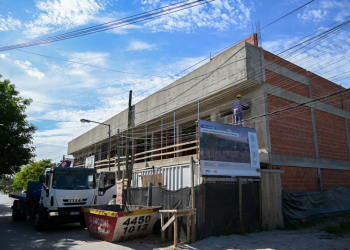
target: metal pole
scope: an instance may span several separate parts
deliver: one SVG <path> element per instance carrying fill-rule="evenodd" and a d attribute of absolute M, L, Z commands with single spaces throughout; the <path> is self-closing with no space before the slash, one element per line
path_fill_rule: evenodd
<path fill-rule="evenodd" d="M 111 133 L 110 124 L 108 125 L 109 131 L 109 171 L 111 171 L 111 160 L 110 162 L 111 154 Z"/>
<path fill-rule="evenodd" d="M 176 143 L 176 138 L 175 140 L 176 136 L 176 121 L 175 123 L 176 117 L 176 111 L 174 111 L 174 146 L 177 144 Z M 176 151 L 176 148 L 174 147 L 174 152 Z M 174 155 L 174 159 L 176 157 L 175 154 L 175 152 Z"/>
<path fill-rule="evenodd" d="M 161 149 L 163 146 L 163 118 L 161 118 Z M 161 150 L 161 160 L 162 158 L 162 151 L 164 150 Z"/>
<path fill-rule="evenodd" d="M 146 153 L 147 150 L 147 122 L 145 125 L 145 148 L 144 149 Z M 146 159 L 145 157 L 145 162 L 147 162 L 147 158 Z M 146 158 L 147 154 L 145 154 L 145 156 Z"/>
<path fill-rule="evenodd" d="M 131 110 L 132 94 L 132 90 L 130 90 L 129 94 L 129 98 L 128 115 L 128 125 L 127 130 L 126 147 L 126 177 L 128 180 L 128 187 L 130 187 L 130 183 L 129 168 L 129 139 L 130 135 L 131 119 Z"/>
<path fill-rule="evenodd" d="M 197 120 L 199 120 L 199 100 L 198 102 L 198 111 L 197 112 L 198 114 L 197 117 L 198 115 Z"/>

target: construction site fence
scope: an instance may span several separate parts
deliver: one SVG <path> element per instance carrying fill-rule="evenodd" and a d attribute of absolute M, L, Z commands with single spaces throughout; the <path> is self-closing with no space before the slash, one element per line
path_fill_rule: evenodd
<path fill-rule="evenodd" d="M 242 234 L 246 232 L 250 232 L 260 228 L 260 209 L 259 182 L 242 184 L 242 216 L 240 216 L 239 195 L 239 187 L 237 183 L 204 183 L 194 187 L 194 203 L 197 210 L 196 215 L 196 240 L 200 240 L 212 236 L 216 236 L 234 234 Z M 161 206 L 165 209 L 185 209 L 192 208 L 191 197 L 191 188 L 188 187 L 173 191 L 168 190 L 162 187 L 152 187 L 150 192 L 146 186 L 141 188 L 130 188 L 125 190 L 125 197 L 130 205 L 144 205 Z M 179 242 L 186 241 L 187 225 L 187 217 L 178 217 Z M 160 219 L 155 223 L 154 233 L 160 234 Z M 149 193 L 151 198 L 147 204 Z M 165 223 L 169 218 L 165 217 Z"/>

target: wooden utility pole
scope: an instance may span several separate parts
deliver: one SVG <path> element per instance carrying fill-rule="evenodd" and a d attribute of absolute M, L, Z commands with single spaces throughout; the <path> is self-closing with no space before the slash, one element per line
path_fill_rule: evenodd
<path fill-rule="evenodd" d="M 130 90 L 129 94 L 129 98 L 128 115 L 128 125 L 127 130 L 126 147 L 126 177 L 128 181 L 128 185 L 126 186 L 130 187 L 132 172 L 130 177 L 129 175 L 129 139 L 130 135 L 131 119 L 131 111 L 132 94 L 132 90 Z"/>

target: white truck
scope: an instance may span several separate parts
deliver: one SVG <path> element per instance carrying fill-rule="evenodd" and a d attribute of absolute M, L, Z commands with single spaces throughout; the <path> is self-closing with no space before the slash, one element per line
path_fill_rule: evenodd
<path fill-rule="evenodd" d="M 101 172 L 98 179 L 98 175 L 95 168 L 75 168 L 54 167 L 46 169 L 45 175 L 40 176 L 40 181 L 29 181 L 26 194 L 10 194 L 10 197 L 15 198 L 12 208 L 12 215 L 13 221 L 24 221 L 28 217 L 34 221 L 35 230 L 40 231 L 44 229 L 45 225 L 49 225 L 57 223 L 67 223 L 80 222 L 81 226 L 85 226 L 85 220 L 80 207 L 95 205 L 104 205 L 116 197 L 116 172 L 111 171 Z"/>

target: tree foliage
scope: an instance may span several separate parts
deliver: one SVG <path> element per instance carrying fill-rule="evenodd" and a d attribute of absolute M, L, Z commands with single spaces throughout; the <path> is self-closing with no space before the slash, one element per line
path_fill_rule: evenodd
<path fill-rule="evenodd" d="M 1 81 L 2 76 L 0 74 L 0 179 L 5 177 L 7 175 L 12 175 L 20 170 L 20 167 L 30 163 L 30 161 L 35 155 L 34 153 L 35 147 L 32 146 L 33 140 L 33 135 L 37 128 L 32 124 L 28 123 L 25 111 L 32 101 L 31 99 L 26 99 L 19 96 L 19 93 L 16 89 L 14 84 L 10 84 L 10 80 L 6 80 Z"/>
<path fill-rule="evenodd" d="M 38 181 L 41 174 L 44 174 L 46 168 L 54 167 L 56 164 L 51 162 L 51 160 L 42 160 L 38 161 L 34 161 L 30 164 L 22 168 L 20 172 L 17 172 L 16 177 L 15 175 L 13 187 L 17 190 L 27 189 L 28 180 L 29 181 Z"/>

